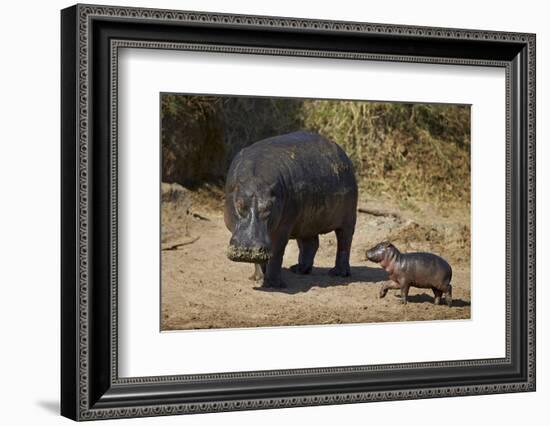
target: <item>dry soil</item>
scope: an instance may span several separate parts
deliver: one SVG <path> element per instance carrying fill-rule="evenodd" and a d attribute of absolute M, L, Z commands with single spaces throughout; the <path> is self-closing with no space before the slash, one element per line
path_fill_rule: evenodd
<path fill-rule="evenodd" d="M 168 330 L 355 323 L 466 319 L 470 317 L 470 221 L 468 208 L 435 209 L 428 204 L 410 202 L 398 204 L 387 200 L 360 199 L 359 207 L 369 212 L 359 212 L 351 256 L 351 278 L 332 277 L 327 274 L 334 262 L 336 243 L 334 233 L 321 236 L 314 268 L 310 275 L 296 275 L 287 270 L 290 265 L 297 263 L 298 251 L 296 241 L 290 241 L 285 252 L 282 276 L 287 285 L 284 291 L 265 291 L 260 288 L 260 284 L 249 279 L 254 265 L 229 261 L 225 254 L 230 235 L 223 222 L 223 198 L 219 190 L 191 191 L 192 206 L 189 214 L 170 208 L 166 202 L 162 208 L 163 251 L 162 249 L 161 330 Z M 396 291 L 390 291 L 384 299 L 377 298 L 380 287 L 387 279 L 387 274 L 377 265 L 365 260 L 366 249 L 387 238 L 403 251 L 431 251 L 446 258 L 453 268 L 453 307 L 433 305 L 433 292 L 422 289 L 411 288 L 408 305 L 402 305 Z"/>

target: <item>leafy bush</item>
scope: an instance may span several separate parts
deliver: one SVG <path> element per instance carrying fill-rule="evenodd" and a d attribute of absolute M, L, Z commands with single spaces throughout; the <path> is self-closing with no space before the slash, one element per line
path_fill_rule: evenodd
<path fill-rule="evenodd" d="M 316 101 L 305 101 L 302 110 L 304 127 L 322 134 L 340 144 L 352 159 L 362 187 L 373 194 L 384 193 L 395 194 L 407 198 L 468 200 L 470 192 L 470 108 L 464 106 L 340 101 Z"/>
<path fill-rule="evenodd" d="M 163 95 L 161 102 L 162 128 L 163 180 L 187 185 L 204 181 L 222 182 L 232 157 L 242 148 L 264 138 L 303 129 L 317 132 L 341 145 L 353 161 L 360 186 L 372 195 L 385 193 L 405 199 L 412 198 L 436 201 L 455 200 L 469 202 L 470 188 L 470 107 L 458 105 L 389 103 L 357 101 L 320 100 L 248 97 L 230 97 Z"/>

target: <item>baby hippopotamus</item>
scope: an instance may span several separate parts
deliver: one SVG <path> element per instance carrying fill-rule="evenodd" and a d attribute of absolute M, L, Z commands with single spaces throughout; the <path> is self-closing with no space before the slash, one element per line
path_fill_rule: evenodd
<path fill-rule="evenodd" d="M 452 271 L 451 266 L 442 258 L 434 254 L 421 252 L 417 253 L 401 253 L 391 242 L 385 241 L 368 250 L 366 254 L 369 260 L 381 264 L 388 274 L 391 282 L 383 285 L 379 294 L 380 298 L 384 297 L 389 289 L 401 289 L 401 302 L 406 305 L 408 292 L 411 286 L 419 288 L 432 288 L 435 297 L 434 304 L 438 305 L 444 293 L 447 306 L 452 307 L 452 289 L 451 285 Z"/>

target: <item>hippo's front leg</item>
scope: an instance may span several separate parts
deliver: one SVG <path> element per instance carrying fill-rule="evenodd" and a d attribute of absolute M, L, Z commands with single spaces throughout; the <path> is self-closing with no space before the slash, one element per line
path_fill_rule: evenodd
<path fill-rule="evenodd" d="M 394 281 L 390 281 L 383 284 L 380 290 L 379 295 L 380 298 L 384 298 L 386 295 L 389 289 L 401 289 L 401 287 L 399 283 Z"/>
<path fill-rule="evenodd" d="M 286 245 L 288 241 L 288 237 L 280 238 L 272 242 L 272 255 L 268 261 L 264 275 L 264 278 L 262 287 L 267 288 L 271 287 L 274 288 L 285 288 L 286 286 L 281 277 L 281 269 Z"/>
<path fill-rule="evenodd" d="M 250 280 L 255 281 L 259 281 L 263 279 L 266 268 L 266 264 L 261 264 L 255 263 L 254 266 L 254 272 L 249 278 Z"/>
<path fill-rule="evenodd" d="M 315 255 L 319 247 L 319 237 L 315 235 L 315 237 L 303 239 L 297 239 L 299 250 L 299 255 L 298 264 L 294 265 L 290 267 L 291 272 L 298 274 L 307 274 L 311 273 L 314 262 Z"/>

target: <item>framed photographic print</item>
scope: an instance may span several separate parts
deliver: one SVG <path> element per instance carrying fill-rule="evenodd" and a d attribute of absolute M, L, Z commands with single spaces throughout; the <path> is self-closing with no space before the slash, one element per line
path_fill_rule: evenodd
<path fill-rule="evenodd" d="M 76 5 L 61 11 L 62 87 L 62 341 L 61 414 L 74 420 L 85 420 L 529 391 L 535 391 L 535 35 L 531 34 L 86 5 Z"/>

